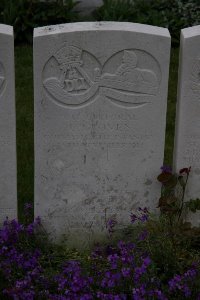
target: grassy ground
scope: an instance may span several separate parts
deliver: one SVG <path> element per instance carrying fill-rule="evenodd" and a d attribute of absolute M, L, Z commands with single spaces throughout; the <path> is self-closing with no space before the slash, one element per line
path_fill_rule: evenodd
<path fill-rule="evenodd" d="M 34 143 L 33 128 L 33 87 L 32 46 L 19 46 L 15 48 L 16 80 L 16 95 L 17 103 L 16 107 L 17 111 L 17 145 L 18 167 L 18 193 L 19 211 L 22 211 L 22 208 L 25 202 L 33 202 L 34 162 L 34 156 L 33 147 Z M 175 108 L 176 102 L 177 76 L 178 62 L 178 49 L 172 49 L 171 56 L 170 78 L 169 85 L 168 103 L 167 122 L 166 136 L 165 155 L 165 164 L 172 164 L 173 143 L 174 135 Z"/>
<path fill-rule="evenodd" d="M 34 171 L 33 173 L 34 165 L 34 156 L 33 147 L 34 143 L 33 128 L 33 74 L 32 51 L 32 47 L 28 46 L 24 46 L 22 47 L 16 47 L 15 52 L 16 78 L 16 94 L 17 128 L 17 147 L 18 169 L 18 200 L 19 212 L 22 211 L 22 208 L 25 202 L 33 202 L 33 193 Z"/>
<path fill-rule="evenodd" d="M 176 116 L 176 101 L 177 89 L 178 69 L 178 62 L 179 50 L 177 47 L 176 49 L 172 49 L 171 54 L 170 72 L 169 77 L 168 101 L 167 118 L 166 132 L 165 149 L 165 164 L 172 165 L 172 161 L 174 141 L 175 118 Z"/>

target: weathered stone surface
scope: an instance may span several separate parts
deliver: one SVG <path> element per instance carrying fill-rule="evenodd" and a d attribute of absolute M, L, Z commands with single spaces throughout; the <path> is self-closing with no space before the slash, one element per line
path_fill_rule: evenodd
<path fill-rule="evenodd" d="M 120 224 L 127 224 L 130 220 L 130 213 L 139 207 L 146 206 L 154 210 L 159 197 L 160 187 L 156 181 L 156 177 L 163 162 L 164 150 L 169 59 L 170 47 L 170 38 L 168 30 L 156 27 L 127 23 L 102 22 L 104 23 L 80 23 L 40 28 L 36 29 L 34 33 L 34 68 L 35 90 L 35 214 L 41 216 L 44 221 L 44 225 L 53 236 L 58 238 L 64 233 L 71 243 L 82 247 L 86 246 L 102 235 L 105 230 L 105 221 L 111 217 L 115 217 Z"/>
<path fill-rule="evenodd" d="M 15 218 L 17 215 L 17 197 L 16 174 L 16 137 L 15 130 L 16 132 L 15 117 L 15 95 L 14 72 L 14 47 L 13 28 L 10 26 L 0 24 L 0 223 L 2 223 L 5 219 L 7 215 L 10 218 Z"/>
<path fill-rule="evenodd" d="M 179 61 L 179 72 L 178 97 L 176 123 L 175 149 L 174 154 L 174 167 L 177 172 L 182 168 L 191 166 L 191 172 L 187 188 L 186 195 L 187 200 L 194 198 L 200 197 L 200 25 L 181 30 L 180 58 Z M 200 215 L 198 213 L 189 215 L 191 220 L 192 220 L 194 225 L 200 225 Z"/>

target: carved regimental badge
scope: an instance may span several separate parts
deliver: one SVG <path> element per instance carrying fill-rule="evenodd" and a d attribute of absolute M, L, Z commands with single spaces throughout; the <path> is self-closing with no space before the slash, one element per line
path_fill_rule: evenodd
<path fill-rule="evenodd" d="M 161 79 L 161 74 L 159 66 L 156 60 L 149 54 L 144 51 L 138 50 L 126 49 L 118 52 L 113 55 L 102 65 L 95 56 L 88 52 L 80 49 L 74 46 L 67 46 L 65 45 L 53 55 L 46 64 L 43 73 L 43 84 L 46 91 L 51 98 L 55 101 L 70 107 L 82 105 L 95 100 L 97 94 L 103 95 L 110 101 L 121 106 L 127 106 L 132 107 L 142 105 L 151 102 L 158 93 Z"/>
<path fill-rule="evenodd" d="M 5 70 L 2 63 L 0 61 L 0 96 L 2 94 L 5 86 Z"/>
<path fill-rule="evenodd" d="M 200 99 L 200 58 L 198 59 L 194 62 L 192 69 L 191 82 L 191 88 L 195 96 L 199 101 Z"/>

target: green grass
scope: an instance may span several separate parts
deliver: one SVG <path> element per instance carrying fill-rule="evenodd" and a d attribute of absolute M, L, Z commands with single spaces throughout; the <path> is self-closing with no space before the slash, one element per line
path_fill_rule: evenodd
<path fill-rule="evenodd" d="M 170 66 L 169 81 L 168 98 L 167 119 L 166 129 L 165 150 L 165 164 L 172 165 L 173 156 L 174 136 L 175 121 L 176 113 L 176 107 L 177 89 L 178 69 L 178 62 L 179 50 L 180 49 L 176 48 L 171 50 L 171 59 Z"/>
<path fill-rule="evenodd" d="M 16 80 L 16 104 L 17 116 L 17 146 L 18 168 L 18 195 L 19 211 L 22 211 L 22 208 L 25 202 L 33 202 L 34 163 L 34 154 L 33 147 L 34 143 L 33 128 L 33 77 L 32 54 L 32 46 L 19 46 L 15 48 Z M 168 104 L 166 136 L 165 157 L 165 164 L 172 164 L 173 145 L 174 135 L 175 110 L 176 102 L 177 79 L 178 59 L 178 49 L 172 49 L 171 55 L 170 78 L 169 85 Z M 24 218 L 20 214 L 19 217 Z"/>
<path fill-rule="evenodd" d="M 33 147 L 34 143 L 33 128 L 33 78 L 32 47 L 28 46 L 21 46 L 15 48 L 16 84 L 16 104 L 17 126 L 17 144 L 18 176 L 18 202 L 19 212 L 21 212 L 23 206 L 25 202 L 33 202 L 33 193 L 34 171 L 33 173 L 34 165 L 34 154 Z M 21 217 L 20 213 L 19 217 Z"/>

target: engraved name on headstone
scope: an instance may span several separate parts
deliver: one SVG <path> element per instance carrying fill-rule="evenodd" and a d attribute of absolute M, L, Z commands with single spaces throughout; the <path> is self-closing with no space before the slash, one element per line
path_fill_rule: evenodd
<path fill-rule="evenodd" d="M 100 23 L 78 23 L 39 28 L 34 31 L 34 69 L 35 91 L 35 215 L 40 215 L 44 221 L 44 225 L 53 237 L 60 238 L 64 233 L 72 245 L 87 246 L 93 241 L 100 238 L 105 232 L 105 224 L 109 218 L 113 217 L 122 225 L 129 223 L 130 213 L 139 207 L 146 206 L 153 210 L 156 206 L 160 191 L 159 185 L 155 179 L 163 162 L 164 150 L 168 76 L 170 45 L 170 38 L 168 30 L 156 27 L 137 24 L 106 22 Z"/>
<path fill-rule="evenodd" d="M 191 172 L 186 192 L 186 196 L 187 200 L 199 198 L 200 196 L 200 121 L 200 48 L 200 26 L 196 26 L 184 29 L 181 32 L 180 57 L 178 91 L 177 111 L 176 122 L 175 148 L 174 153 L 174 167 L 177 172 L 182 168 L 191 166 Z M 190 214 L 189 218 L 193 223 L 195 225 L 200 225 L 200 213 Z"/>
<path fill-rule="evenodd" d="M 0 24 L 0 223 L 2 224 L 6 217 L 12 219 L 17 217 L 17 192 L 16 169 L 16 136 L 15 132 L 16 128 L 15 123 L 15 95 L 14 72 L 14 45 L 13 28 L 10 26 Z"/>

